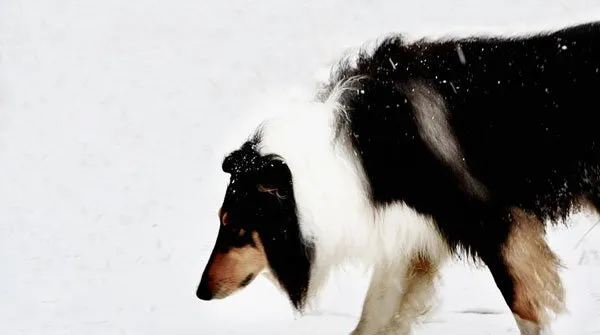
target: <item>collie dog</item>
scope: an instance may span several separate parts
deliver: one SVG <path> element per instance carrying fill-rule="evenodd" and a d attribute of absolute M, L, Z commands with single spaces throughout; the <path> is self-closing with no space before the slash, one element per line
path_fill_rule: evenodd
<path fill-rule="evenodd" d="M 600 207 L 600 22 L 574 25 L 558 29 L 508 37 L 478 36 L 408 41 L 395 34 L 379 41 L 373 49 L 364 49 L 334 65 L 330 78 L 311 100 L 280 105 L 281 114 L 256 125 L 256 131 L 222 161 L 222 170 L 231 176 L 218 217 L 221 227 L 197 291 L 198 299 L 223 298 L 246 286 L 266 268 L 299 312 L 317 293 L 332 268 L 348 261 L 361 261 L 374 269 L 355 334 L 409 334 L 413 321 L 430 307 L 434 281 L 443 263 L 453 255 L 485 263 L 513 315 L 522 334 L 541 334 L 555 316 L 564 310 L 564 291 L 559 273 L 561 262 L 545 242 L 547 225 L 564 223 L 570 214 L 587 206 L 597 211 Z"/>

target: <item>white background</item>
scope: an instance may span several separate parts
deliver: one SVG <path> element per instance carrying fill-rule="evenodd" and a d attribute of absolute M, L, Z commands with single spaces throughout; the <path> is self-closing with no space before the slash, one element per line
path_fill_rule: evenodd
<path fill-rule="evenodd" d="M 223 196 L 226 177 L 220 170 L 223 142 L 231 138 L 232 122 L 245 115 L 254 103 L 295 87 L 311 88 L 319 71 L 347 49 L 394 31 L 412 35 L 481 32 L 493 33 L 530 31 L 600 18 L 600 4 L 597 0 L 409 1 L 350 0 L 257 1 L 156 0 L 0 0 L 0 334 L 345 334 L 353 328 L 359 314 L 367 276 L 351 269 L 340 273 L 324 293 L 322 304 L 303 318 L 293 314 L 288 302 L 262 277 L 240 293 L 222 301 L 200 302 L 194 292 L 218 230 L 216 212 Z M 416 331 L 420 334 L 517 334 L 515 324 L 487 272 L 459 262 L 445 269 L 439 292 L 440 308 Z M 600 334 L 600 227 L 577 244 L 594 221 L 579 215 L 570 230 L 551 236 L 552 245 L 569 266 L 565 272 L 571 314 L 556 321 L 556 334 Z"/>

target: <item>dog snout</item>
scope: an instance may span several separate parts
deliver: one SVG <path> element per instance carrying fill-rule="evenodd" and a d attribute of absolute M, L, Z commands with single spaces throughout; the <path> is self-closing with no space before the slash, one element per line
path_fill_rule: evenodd
<path fill-rule="evenodd" d="M 200 283 L 197 289 L 196 296 L 201 300 L 203 300 L 208 301 L 213 299 L 214 295 L 211 289 L 210 288 L 209 282 L 207 279 L 203 279 Z"/>

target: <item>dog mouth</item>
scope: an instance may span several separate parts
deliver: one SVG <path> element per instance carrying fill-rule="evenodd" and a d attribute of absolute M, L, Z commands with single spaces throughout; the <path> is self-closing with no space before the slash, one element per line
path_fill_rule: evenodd
<path fill-rule="evenodd" d="M 240 282 L 239 287 L 242 288 L 247 286 L 253 280 L 255 276 L 254 273 L 251 273 L 247 276 Z"/>
<path fill-rule="evenodd" d="M 219 288 L 216 293 L 211 297 L 214 299 L 222 299 L 229 296 L 230 295 L 239 289 L 242 289 L 249 285 L 255 277 L 255 273 L 251 273 L 245 277 L 239 284 L 237 288 L 238 289 L 232 289 L 232 287 L 222 286 L 224 287 L 219 287 Z"/>

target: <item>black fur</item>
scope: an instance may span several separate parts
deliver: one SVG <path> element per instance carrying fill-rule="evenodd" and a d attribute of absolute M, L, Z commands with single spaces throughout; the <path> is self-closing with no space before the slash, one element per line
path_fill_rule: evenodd
<path fill-rule="evenodd" d="M 349 137 L 358 153 L 370 184 L 372 201 L 378 207 L 401 200 L 420 212 L 433 216 L 441 232 L 454 250 L 462 249 L 483 260 L 489 266 L 509 305 L 512 301 L 512 282 L 500 257 L 500 248 L 506 240 L 512 224 L 510 209 L 516 206 L 536 216 L 541 220 L 560 221 L 565 218 L 581 197 L 585 197 L 598 207 L 600 203 L 600 133 L 597 120 L 600 109 L 600 23 L 591 23 L 543 34 L 510 38 L 482 37 L 408 43 L 398 36 L 387 37 L 371 55 L 363 51 L 356 64 L 342 63 L 323 95 L 324 100 L 335 86 L 357 76 L 363 78 L 352 82 L 340 99 L 348 117 L 339 119 L 340 135 Z M 420 137 L 409 90 L 416 82 L 444 98 L 450 128 L 462 149 L 462 156 L 471 175 L 482 183 L 487 191 L 487 198 L 475 197 L 464 190 L 452 168 L 437 157 Z"/>
<path fill-rule="evenodd" d="M 475 209 L 476 217 L 482 217 L 480 211 L 516 206 L 535 214 L 541 219 L 560 220 L 568 214 L 577 197 L 583 195 L 597 200 L 600 154 L 600 135 L 596 118 L 599 111 L 598 94 L 600 90 L 600 24 L 594 23 L 574 27 L 547 34 L 507 39 L 497 38 L 474 38 L 428 42 L 423 40 L 408 45 L 400 36 L 385 39 L 372 55 L 362 54 L 356 65 L 342 65 L 332 81 L 332 86 L 353 76 L 366 76 L 354 83 L 341 100 L 349 116 L 348 131 L 359 154 L 371 184 L 373 201 L 377 204 L 404 201 L 421 211 L 442 218 L 471 216 L 461 211 L 466 208 Z M 452 131 L 463 149 L 463 156 L 473 176 L 484 184 L 491 197 L 484 202 L 472 199 L 457 185 L 452 170 L 433 155 L 419 136 L 414 114 L 405 86 L 413 82 L 422 82 L 444 98 Z M 444 230 L 444 219 L 439 225 L 454 242 L 469 245 L 473 237 L 467 236 L 473 231 L 469 225 L 480 225 L 472 220 L 460 220 Z"/>
<path fill-rule="evenodd" d="M 314 249 L 312 245 L 301 237 L 296 204 L 292 186 L 292 177 L 291 172 L 285 162 L 278 157 L 271 155 L 263 156 L 257 151 L 260 138 L 259 132 L 253 139 L 245 143 L 240 149 L 235 151 L 225 158 L 223 164 L 223 171 L 231 175 L 222 207 L 222 211 L 228 213 L 229 224 L 221 229 L 234 230 L 242 228 L 247 231 L 257 231 L 263 246 L 270 266 L 276 277 L 288 295 L 293 305 L 298 309 L 302 309 L 305 303 Z M 266 193 L 259 190 L 259 185 L 278 190 L 276 194 Z M 226 244 L 234 245 L 234 241 Z"/>

